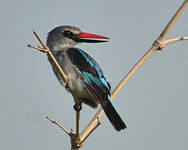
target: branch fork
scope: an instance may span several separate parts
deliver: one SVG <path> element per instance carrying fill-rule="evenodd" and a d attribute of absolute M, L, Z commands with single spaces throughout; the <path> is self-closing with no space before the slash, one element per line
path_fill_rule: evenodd
<path fill-rule="evenodd" d="M 90 134 L 91 136 L 91 132 L 92 134 L 94 130 L 101 125 L 101 121 L 100 123 L 99 118 L 97 118 L 98 120 L 98 122 L 96 126 L 89 132 L 87 136 L 83 138 L 80 134 L 75 133 L 73 129 L 70 129 L 70 132 L 63 126 L 57 121 L 56 120 L 52 120 L 51 118 L 47 116 L 46 119 L 50 121 L 52 123 L 56 125 L 61 129 L 70 137 L 71 141 L 72 149 L 79 149 L 81 146 L 82 148 L 82 146 L 84 142 L 89 136 Z"/>
<path fill-rule="evenodd" d="M 161 41 L 155 40 L 153 44 L 153 48 L 154 46 L 156 50 L 162 50 L 165 46 L 163 42 Z"/>

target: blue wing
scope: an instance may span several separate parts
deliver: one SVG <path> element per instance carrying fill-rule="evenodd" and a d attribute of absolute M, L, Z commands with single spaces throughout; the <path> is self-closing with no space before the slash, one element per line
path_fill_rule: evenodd
<path fill-rule="evenodd" d="M 93 98 L 101 103 L 105 102 L 105 100 L 109 99 L 110 93 L 111 88 L 104 75 L 103 72 L 99 66 L 93 58 L 86 53 L 80 49 L 74 48 L 70 48 L 67 50 L 67 54 L 72 64 L 76 66 L 77 67 L 79 72 L 83 75 L 84 79 L 83 82 L 86 88 Z"/>
<path fill-rule="evenodd" d="M 84 88 L 90 96 L 89 95 L 90 98 L 82 102 L 86 103 L 92 107 L 96 107 L 98 102 L 100 103 L 105 113 L 110 121 L 117 131 L 119 131 L 127 127 L 113 106 L 110 101 L 110 92 L 111 88 L 110 85 L 105 78 L 103 73 L 101 69 L 94 59 L 86 53 L 80 49 L 74 48 L 70 48 L 67 50 L 67 54 L 72 64 L 76 66 L 76 70 L 83 75 L 83 79 L 81 79 Z"/>

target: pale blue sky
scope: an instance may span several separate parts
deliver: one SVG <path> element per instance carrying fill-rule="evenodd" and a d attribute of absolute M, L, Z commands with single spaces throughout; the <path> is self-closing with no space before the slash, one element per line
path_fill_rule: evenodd
<path fill-rule="evenodd" d="M 9 150 L 13 149 L 18 150 L 26 150 L 41 149 L 46 150 L 57 149 L 61 149 L 65 150 L 70 149 L 70 139 L 54 125 L 48 122 L 44 117 L 48 115 L 54 119 L 59 120 L 67 129 L 75 127 L 75 113 L 73 109 L 73 100 L 71 95 L 66 92 L 56 79 L 53 73 L 45 55 L 27 47 L 27 43 L 38 44 L 32 33 L 32 29 L 35 28 L 42 38 L 46 40 L 47 33 L 56 26 L 65 25 L 73 25 L 79 27 L 82 31 L 104 35 L 111 38 L 110 42 L 99 44 L 84 44 L 78 46 L 95 58 L 97 62 L 101 65 L 113 89 L 140 57 L 142 57 L 157 37 L 178 8 L 183 2 L 183 0 L 145 0 L 141 1 L 121 0 L 112 1 L 106 0 L 100 0 L 86 1 L 82 0 L 76 1 L 72 0 L 50 1 L 33 0 L 5 1 L 1 0 L 0 10 L 1 26 L 0 30 L 1 52 L 0 66 L 1 68 L 0 88 L 1 92 L 0 97 L 0 149 Z M 105 116 L 101 117 L 102 125 L 88 139 L 84 144 L 82 150 L 88 150 L 105 149 L 112 150 L 116 149 L 137 150 L 175 150 L 179 149 L 184 150 L 188 150 L 188 103 L 187 99 L 188 95 L 187 88 L 188 90 L 188 41 L 184 41 L 166 47 L 163 51 L 155 53 L 139 70 L 123 89 L 113 102 L 114 105 L 127 125 L 127 129 L 119 133 L 115 131 Z M 188 8 L 183 13 L 166 38 L 170 38 L 184 35 L 188 36 Z M 82 129 L 97 111 L 84 105 L 81 115 Z"/>

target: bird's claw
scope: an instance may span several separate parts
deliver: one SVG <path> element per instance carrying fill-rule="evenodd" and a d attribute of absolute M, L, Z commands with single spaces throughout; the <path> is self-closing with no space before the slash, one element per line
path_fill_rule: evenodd
<path fill-rule="evenodd" d="M 75 104 L 73 107 L 75 111 L 80 111 L 82 108 L 81 104 Z"/>

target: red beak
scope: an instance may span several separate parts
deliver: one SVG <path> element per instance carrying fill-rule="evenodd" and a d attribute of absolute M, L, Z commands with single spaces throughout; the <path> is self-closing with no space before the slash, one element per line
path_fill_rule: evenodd
<path fill-rule="evenodd" d="M 90 38 L 103 39 L 109 39 L 109 38 L 99 35 L 89 33 L 83 32 L 76 37 L 78 38 Z"/>
<path fill-rule="evenodd" d="M 96 39 L 109 39 L 109 38 L 99 35 L 89 33 L 84 32 L 80 33 L 80 34 L 76 36 L 75 41 L 80 42 L 93 43 L 97 43 L 106 42 L 108 41 L 100 40 L 93 40 Z M 95 39 L 90 39 L 93 38 Z"/>

